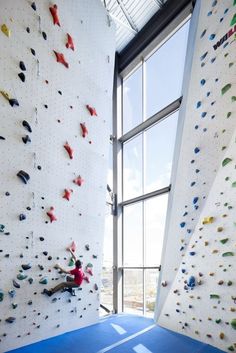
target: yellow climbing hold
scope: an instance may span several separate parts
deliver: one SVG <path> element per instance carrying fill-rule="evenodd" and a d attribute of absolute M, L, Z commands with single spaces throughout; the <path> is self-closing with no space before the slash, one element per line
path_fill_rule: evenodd
<path fill-rule="evenodd" d="M 213 223 L 214 219 L 214 217 L 205 217 L 202 222 L 202 224 L 209 224 Z"/>
<path fill-rule="evenodd" d="M 10 29 L 8 28 L 6 24 L 3 24 L 1 27 L 1 31 L 8 37 L 10 37 L 11 33 Z"/>
<path fill-rule="evenodd" d="M 5 91 L 1 90 L 0 92 L 5 99 L 9 101 L 10 97 L 8 93 Z"/>

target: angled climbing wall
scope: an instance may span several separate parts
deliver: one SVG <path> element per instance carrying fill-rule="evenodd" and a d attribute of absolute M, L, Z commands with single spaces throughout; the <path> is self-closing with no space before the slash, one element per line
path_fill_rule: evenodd
<path fill-rule="evenodd" d="M 219 1 L 215 0 L 197 1 L 194 18 L 196 22 L 195 35 L 192 63 L 187 84 L 188 88 L 180 114 L 184 120 L 181 136 L 181 144 L 178 151 L 179 157 L 178 166 L 174 173 L 171 204 L 169 210 L 167 229 L 167 242 L 164 250 L 161 293 L 159 299 L 159 324 L 163 326 L 215 346 L 225 351 L 236 351 L 236 231 L 235 213 L 236 195 L 236 88 L 235 80 L 236 72 L 236 0 Z"/>
<path fill-rule="evenodd" d="M 106 177 L 109 137 L 109 122 L 111 118 L 113 73 L 115 45 L 114 28 L 100 0 L 59 0 L 55 3 L 50 1 L 0 0 L 1 13 L 0 20 L 0 164 L 0 352 L 2 352 L 95 323 L 98 318 L 102 249 L 105 207 Z M 86 277 L 80 289 L 75 291 L 76 296 L 60 292 L 51 297 L 41 294 L 45 288 L 50 288 L 65 280 L 65 276 L 53 267 L 57 263 L 67 269 L 72 269 L 74 265 L 67 247 L 73 245 L 74 253 L 82 262 Z"/>

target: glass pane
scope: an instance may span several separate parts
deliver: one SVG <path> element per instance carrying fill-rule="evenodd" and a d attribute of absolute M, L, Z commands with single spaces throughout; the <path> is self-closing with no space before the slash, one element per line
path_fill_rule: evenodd
<path fill-rule="evenodd" d="M 170 179 L 172 163 L 175 141 L 176 131 L 178 119 L 178 111 L 161 122 L 149 129 L 145 133 L 145 147 L 144 151 L 145 171 L 145 180 L 144 191 L 145 193 L 168 186 L 170 183 Z"/>
<path fill-rule="evenodd" d="M 159 271 L 157 270 L 145 270 L 145 303 L 146 309 L 145 316 L 152 317 L 153 319 L 155 308 L 156 297 L 157 289 L 157 282 L 159 274 Z"/>
<path fill-rule="evenodd" d="M 160 265 L 161 261 L 161 254 L 162 250 L 164 233 L 166 214 L 168 199 L 168 194 L 164 194 L 156 197 L 154 197 L 145 201 L 145 218 L 144 222 L 145 232 L 145 266 L 156 266 Z"/>
<path fill-rule="evenodd" d="M 123 247 L 124 251 L 123 260 L 124 266 L 143 266 L 143 231 L 142 212 L 143 206 L 142 201 L 128 206 L 125 206 L 123 212 Z"/>
<path fill-rule="evenodd" d="M 130 130 L 134 127 L 142 122 L 142 67 L 141 67 L 133 73 L 128 79 L 124 80 L 123 85 L 123 134 Z"/>
<path fill-rule="evenodd" d="M 153 115 L 169 104 L 180 96 L 183 76 L 189 26 L 189 22 L 188 22 L 180 29 L 165 43 L 146 61 L 146 116 L 147 118 Z"/>
<path fill-rule="evenodd" d="M 129 313 L 142 315 L 143 313 L 143 270 L 124 270 L 124 294 L 123 298 L 124 308 L 124 312 Z"/>
<path fill-rule="evenodd" d="M 123 145 L 123 198 L 126 200 L 137 196 L 142 194 L 142 139 L 142 135 L 140 135 Z"/>

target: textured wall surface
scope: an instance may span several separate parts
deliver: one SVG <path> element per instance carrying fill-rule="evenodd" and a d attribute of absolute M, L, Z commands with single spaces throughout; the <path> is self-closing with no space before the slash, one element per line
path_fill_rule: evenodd
<path fill-rule="evenodd" d="M 160 325 L 182 333 L 228 351 L 236 351 L 236 279 L 235 275 L 236 257 L 235 215 L 236 185 L 236 155 L 235 151 L 236 133 L 235 127 L 236 111 L 236 92 L 235 79 L 236 75 L 235 48 L 236 0 L 218 1 L 197 1 L 200 9 L 188 94 L 184 99 L 186 109 L 179 160 L 175 182 L 172 189 L 173 200 L 168 222 L 168 232 L 162 273 L 161 306 Z"/>
<path fill-rule="evenodd" d="M 107 157 L 109 138 L 109 121 L 111 117 L 113 72 L 115 44 L 114 35 L 114 26 L 110 22 L 100 0 L 57 0 L 60 25 L 54 24 L 49 8 L 53 3 L 43 0 L 34 2 L 23 0 L 0 0 L 1 11 L 0 18 L 0 88 L 0 136 L 0 180 L 0 301 L 0 352 L 2 352 L 94 323 L 98 317 L 101 263 L 105 207 Z M 49 298 L 41 294 L 44 288 L 49 288 L 64 280 L 64 276 L 54 269 L 55 262 L 67 268 L 70 261 L 70 255 L 66 249 L 74 240 L 77 246 L 75 254 L 83 261 L 83 270 L 89 263 L 92 267 L 93 276 L 87 273 L 90 283 L 83 281 L 82 290 L 76 290 L 76 296 L 71 296 L 68 292 L 59 294 Z M 31 179 L 25 184 L 17 174 L 21 170 L 28 173 Z M 63 53 L 68 66 L 57 62 L 55 52 Z M 68 142 L 74 152 L 72 160 L 63 146 Z M 57 220 L 51 223 L 47 213 L 53 207 Z M 74 49 L 66 47 L 68 33 L 73 38 Z M 63 198 L 65 188 L 72 191 L 70 201 Z M 97 116 L 89 114 L 86 104 L 96 108 Z M 82 136 L 81 123 L 85 123 L 88 131 L 87 137 Z M 73 182 L 80 174 L 84 181 L 80 187 Z M 32 132 L 28 131 L 22 123 L 25 119 L 31 127 Z M 30 264 L 31 268 L 23 272 L 21 264 Z M 19 66 L 20 60 L 24 62 L 26 72 Z M 15 319 L 12 324 L 4 321 L 10 317 Z M 22 140 L 27 134 L 30 139 L 26 144 Z M 14 288 L 13 279 L 19 284 L 20 288 Z M 38 282 L 45 277 L 47 285 Z M 15 105 L 11 99 L 17 99 L 19 106 Z M 27 219 L 20 220 L 19 215 L 24 215 Z M 28 276 L 24 280 L 19 279 L 22 275 Z"/>

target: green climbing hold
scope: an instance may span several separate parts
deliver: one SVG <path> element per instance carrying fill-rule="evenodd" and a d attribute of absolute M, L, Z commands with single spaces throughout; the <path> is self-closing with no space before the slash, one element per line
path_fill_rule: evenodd
<path fill-rule="evenodd" d="M 210 294 L 210 299 L 220 299 L 220 296 L 216 294 Z"/>
<path fill-rule="evenodd" d="M 236 0 L 234 0 L 233 6 L 235 6 L 236 4 Z"/>
<path fill-rule="evenodd" d="M 93 264 L 91 263 L 89 263 L 85 266 L 88 267 L 92 268 L 93 266 Z"/>
<path fill-rule="evenodd" d="M 229 346 L 228 349 L 230 351 L 234 351 L 234 347 L 233 346 Z"/>
<path fill-rule="evenodd" d="M 2 302 L 4 298 L 4 293 L 1 289 L 0 291 L 0 302 Z"/>
<path fill-rule="evenodd" d="M 234 256 L 234 253 L 232 252 L 226 252 L 221 255 L 224 257 Z"/>
<path fill-rule="evenodd" d="M 48 282 L 48 281 L 47 277 L 42 277 L 44 278 L 40 279 L 39 283 L 42 284 L 47 284 Z"/>
<path fill-rule="evenodd" d="M 17 275 L 17 279 L 19 280 L 23 280 L 27 278 L 28 276 L 22 273 L 20 273 Z"/>
<path fill-rule="evenodd" d="M 6 227 L 2 224 L 0 224 L 0 232 L 4 232 L 4 229 Z"/>
<path fill-rule="evenodd" d="M 232 159 L 230 158 L 226 158 L 222 161 L 222 165 L 223 167 L 227 165 L 228 163 L 232 161 Z"/>
<path fill-rule="evenodd" d="M 236 96 L 232 96 L 231 99 L 232 102 L 235 102 L 236 100 Z"/>
<path fill-rule="evenodd" d="M 230 63 L 229 64 L 229 68 L 230 68 L 235 64 L 232 62 Z"/>
<path fill-rule="evenodd" d="M 228 286 L 231 286 L 233 283 L 230 279 L 227 283 Z"/>
<path fill-rule="evenodd" d="M 232 319 L 231 323 L 231 327 L 236 330 L 236 318 L 234 319 Z"/>
<path fill-rule="evenodd" d="M 219 241 L 223 244 L 227 243 L 229 239 L 230 238 L 224 238 L 226 239 L 222 239 Z"/>
<path fill-rule="evenodd" d="M 217 319 L 214 321 L 218 324 L 222 323 L 221 322 L 221 319 Z"/>
<path fill-rule="evenodd" d="M 71 256 L 68 266 L 70 267 L 74 266 L 75 263 L 73 258 Z"/>
<path fill-rule="evenodd" d="M 227 113 L 227 118 L 229 118 L 230 117 L 232 113 L 230 112 Z"/>
<path fill-rule="evenodd" d="M 232 187 L 236 187 L 236 181 L 232 183 Z"/>
<path fill-rule="evenodd" d="M 232 85 L 229 83 L 225 85 L 221 90 L 221 94 L 223 95 L 230 89 Z"/>
<path fill-rule="evenodd" d="M 235 13 L 230 23 L 230 26 L 234 26 L 232 25 L 236 24 L 236 15 Z"/>

